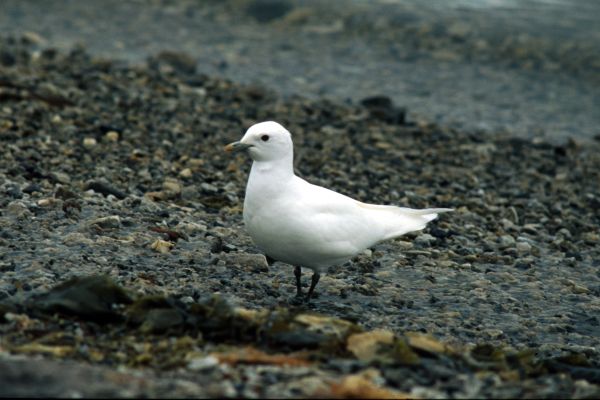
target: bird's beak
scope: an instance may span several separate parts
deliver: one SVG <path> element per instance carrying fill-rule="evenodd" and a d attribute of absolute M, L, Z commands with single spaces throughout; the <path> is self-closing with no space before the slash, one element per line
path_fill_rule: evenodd
<path fill-rule="evenodd" d="M 248 148 L 252 147 L 252 145 L 243 143 L 239 141 L 237 141 L 229 144 L 224 147 L 224 150 L 228 152 L 236 152 L 248 149 Z"/>

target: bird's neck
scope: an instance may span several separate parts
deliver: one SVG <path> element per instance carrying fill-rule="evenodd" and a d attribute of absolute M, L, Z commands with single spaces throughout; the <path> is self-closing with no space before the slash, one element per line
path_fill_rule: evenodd
<path fill-rule="evenodd" d="M 254 180 L 257 185 L 256 187 L 261 186 L 265 184 L 271 187 L 276 187 L 283 183 L 288 182 L 294 177 L 293 164 L 293 157 L 285 157 L 277 160 L 261 161 L 254 161 L 250 172 L 249 183 Z"/>

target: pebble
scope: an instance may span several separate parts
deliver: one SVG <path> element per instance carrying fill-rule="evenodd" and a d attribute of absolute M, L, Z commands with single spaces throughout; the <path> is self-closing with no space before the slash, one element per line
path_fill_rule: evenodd
<path fill-rule="evenodd" d="M 97 145 L 97 141 L 95 138 L 91 137 L 87 137 L 83 139 L 83 146 L 88 149 L 90 149 L 96 146 Z"/>
<path fill-rule="evenodd" d="M 204 182 L 200 184 L 201 189 L 205 192 L 210 193 L 214 193 L 218 192 L 218 188 L 214 185 Z"/>
<path fill-rule="evenodd" d="M 114 215 L 112 216 L 103 217 L 97 218 L 95 219 L 90 222 L 90 225 L 96 225 L 104 229 L 115 229 L 120 228 L 121 224 L 121 219 L 118 215 Z"/>
<path fill-rule="evenodd" d="M 156 239 L 149 247 L 157 252 L 164 254 L 169 253 L 171 250 L 175 245 L 173 242 L 167 241 L 160 239 Z"/>
<path fill-rule="evenodd" d="M 188 222 L 177 226 L 184 232 L 191 236 L 204 232 L 207 230 L 207 226 L 204 224 L 197 222 Z"/>
<path fill-rule="evenodd" d="M 192 177 L 193 173 L 191 169 L 189 168 L 184 168 L 179 172 L 179 176 L 183 178 L 188 178 Z"/>
<path fill-rule="evenodd" d="M 169 192 L 175 194 L 180 194 L 182 191 L 182 185 L 178 180 L 170 178 L 167 178 L 163 183 L 162 187 L 164 192 Z"/>
<path fill-rule="evenodd" d="M 57 171 L 50 173 L 50 177 L 55 181 L 64 184 L 69 184 L 71 181 L 71 177 L 67 174 L 63 172 Z"/>
<path fill-rule="evenodd" d="M 424 233 L 425 234 L 421 234 L 415 239 L 414 243 L 422 247 L 426 247 L 430 245 L 432 243 L 436 241 L 436 238 L 430 234 Z"/>
<path fill-rule="evenodd" d="M 189 370 L 200 372 L 198 371 L 204 371 L 211 370 L 219 366 L 219 361 L 216 357 L 212 356 L 207 356 L 205 357 L 194 358 L 186 365 Z"/>
<path fill-rule="evenodd" d="M 253 272 L 267 272 L 269 268 L 266 258 L 263 254 L 235 253 L 225 253 L 225 260 L 228 265 L 238 265 Z"/>
<path fill-rule="evenodd" d="M 19 201 L 14 201 L 9 203 L 5 210 L 7 214 L 16 217 L 21 217 L 31 215 L 31 213 L 28 208 L 23 202 Z"/>
<path fill-rule="evenodd" d="M 105 139 L 110 142 L 117 142 L 119 139 L 119 133 L 115 131 L 108 131 L 105 135 Z"/>
<path fill-rule="evenodd" d="M 86 182 L 84 186 L 84 190 L 94 190 L 94 192 L 100 193 L 106 196 L 111 194 L 120 199 L 124 199 L 127 195 L 126 193 L 120 190 L 115 187 L 105 179 L 93 179 L 95 180 L 90 180 Z"/>
<path fill-rule="evenodd" d="M 41 193 L 43 189 L 42 188 L 39 184 L 33 183 L 31 183 L 24 187 L 22 191 L 25 193 L 30 194 L 36 193 Z"/>
<path fill-rule="evenodd" d="M 532 248 L 532 247 L 529 243 L 520 241 L 516 243 L 516 247 L 517 251 L 521 254 L 526 254 L 530 252 Z"/>
<path fill-rule="evenodd" d="M 72 232 L 68 234 L 63 238 L 62 242 L 67 245 L 81 245 L 81 244 L 89 246 L 94 244 L 94 241 L 86 236 L 82 233 L 78 232 Z"/>
<path fill-rule="evenodd" d="M 503 235 L 498 238 L 499 248 L 503 249 L 514 246 L 516 242 L 514 238 L 510 235 Z"/>

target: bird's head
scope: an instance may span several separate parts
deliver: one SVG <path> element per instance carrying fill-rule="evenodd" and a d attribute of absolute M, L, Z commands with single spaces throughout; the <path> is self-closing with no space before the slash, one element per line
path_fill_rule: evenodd
<path fill-rule="evenodd" d="M 271 121 L 266 121 L 254 125 L 249 128 L 241 140 L 228 144 L 225 148 L 226 151 L 239 151 L 246 150 L 254 161 L 274 161 L 283 158 L 289 157 L 293 152 L 293 145 L 290 132 L 277 122 Z"/>

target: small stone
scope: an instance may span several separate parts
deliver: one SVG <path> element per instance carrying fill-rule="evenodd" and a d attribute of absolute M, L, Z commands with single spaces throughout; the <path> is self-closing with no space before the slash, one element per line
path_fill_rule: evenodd
<path fill-rule="evenodd" d="M 368 332 L 354 334 L 349 337 L 347 341 L 347 350 L 354 354 L 355 357 L 362 361 L 369 362 L 376 359 L 379 348 L 383 345 L 391 345 L 394 340 L 394 333 L 388 330 L 382 330 L 380 329 Z"/>
<path fill-rule="evenodd" d="M 179 176 L 183 178 L 190 178 L 193 174 L 191 169 L 189 168 L 184 168 L 179 172 Z"/>
<path fill-rule="evenodd" d="M 530 268 L 533 266 L 534 262 L 534 258 L 530 257 L 524 257 L 516 260 L 514 266 L 516 268 L 525 270 Z"/>
<path fill-rule="evenodd" d="M 95 138 L 90 137 L 86 137 L 83 141 L 83 146 L 88 149 L 90 149 L 96 146 L 97 144 L 97 142 Z"/>
<path fill-rule="evenodd" d="M 227 264 L 232 264 L 239 265 L 250 270 L 254 272 L 268 272 L 268 264 L 265 256 L 261 254 L 237 253 L 227 253 L 226 260 Z"/>
<path fill-rule="evenodd" d="M 188 363 L 187 368 L 193 371 L 204 371 L 208 370 L 213 369 L 219 365 L 219 361 L 216 357 L 212 356 L 205 357 L 195 358 Z"/>
<path fill-rule="evenodd" d="M 484 330 L 483 333 L 492 339 L 497 339 L 501 337 L 504 333 L 502 330 L 498 329 L 486 329 L 488 330 Z"/>
<path fill-rule="evenodd" d="M 29 194 L 36 193 L 41 193 L 43 189 L 42 188 L 41 186 L 35 183 L 32 183 L 28 185 L 22 190 L 25 193 Z"/>
<path fill-rule="evenodd" d="M 67 234 L 63 239 L 63 243 L 66 245 L 82 245 L 80 244 L 89 245 L 93 245 L 94 241 L 88 238 L 83 234 L 78 232 L 74 232 Z"/>
<path fill-rule="evenodd" d="M 88 190 L 92 189 L 95 192 L 103 194 L 104 196 L 108 196 L 110 193 L 119 199 L 124 199 L 127 195 L 126 193 L 114 187 L 110 183 L 103 179 L 93 180 L 87 181 L 84 187 L 84 190 Z"/>
<path fill-rule="evenodd" d="M 27 206 L 20 201 L 14 201 L 10 203 L 9 203 L 7 207 L 6 208 L 6 213 L 13 216 L 18 217 L 28 214 L 32 213 L 29 211 Z"/>
<path fill-rule="evenodd" d="M 587 232 L 582 235 L 583 240 L 588 244 L 593 245 L 600 243 L 600 235 L 594 232 Z"/>
<path fill-rule="evenodd" d="M 565 238 L 570 239 L 572 238 L 572 235 L 570 231 L 566 228 L 561 228 L 557 233 L 557 235 L 562 236 Z"/>
<path fill-rule="evenodd" d="M 181 195 L 181 198 L 186 201 L 195 202 L 198 200 L 200 196 L 199 191 L 196 185 L 191 185 L 183 187 Z"/>
<path fill-rule="evenodd" d="M 535 235 L 542 230 L 541 226 L 538 224 L 534 224 L 531 223 L 523 225 L 523 232 L 528 233 L 532 235 Z"/>
<path fill-rule="evenodd" d="M 580 285 L 572 280 L 570 279 L 566 279 L 562 282 L 570 288 L 571 292 L 575 294 L 585 294 L 589 293 L 589 289 L 587 287 Z"/>
<path fill-rule="evenodd" d="M 209 193 L 214 193 L 218 192 L 218 188 L 215 186 L 211 184 L 205 182 L 201 184 L 200 183 L 200 187 L 204 192 Z"/>
<path fill-rule="evenodd" d="M 437 265 L 442 268 L 449 268 L 456 267 L 458 264 L 456 262 L 449 260 L 442 260 L 438 262 L 437 261 Z"/>
<path fill-rule="evenodd" d="M 105 139 L 110 142 L 117 142 L 119 139 L 119 133 L 115 131 L 110 131 L 105 134 Z"/>
<path fill-rule="evenodd" d="M 420 235 L 415 239 L 415 243 L 420 246 L 425 247 L 436 241 L 436 238 L 429 234 L 425 233 Z"/>
<path fill-rule="evenodd" d="M 72 181 L 69 175 L 65 173 L 58 171 L 50 173 L 50 177 L 56 182 L 63 184 L 68 184 Z"/>
<path fill-rule="evenodd" d="M 207 230 L 207 226 L 204 224 L 193 222 L 182 224 L 177 227 L 181 229 L 181 230 L 189 235 L 194 235 L 198 233 L 204 232 Z"/>
<path fill-rule="evenodd" d="M 78 195 L 72 191 L 68 189 L 63 186 L 58 186 L 54 194 L 55 198 L 64 200 L 71 199 L 75 199 L 79 196 Z"/>
<path fill-rule="evenodd" d="M 120 227 L 121 225 L 121 221 L 120 217 L 115 215 L 116 216 L 111 216 L 98 218 L 90 222 L 90 225 L 96 225 L 104 229 L 115 229 Z"/>
<path fill-rule="evenodd" d="M 29 43 L 39 45 L 46 43 L 46 41 L 42 36 L 35 32 L 31 31 L 26 31 L 22 33 L 22 35 L 23 39 L 27 40 Z"/>
<path fill-rule="evenodd" d="M 195 300 L 190 296 L 185 296 L 181 298 L 180 297 L 180 301 L 184 303 L 185 304 L 191 304 L 195 302 Z"/>
<path fill-rule="evenodd" d="M 175 244 L 169 241 L 165 241 L 160 239 L 158 239 L 150 245 L 151 248 L 156 251 L 163 254 L 169 253 L 171 249 L 175 246 Z"/>
<path fill-rule="evenodd" d="M 36 204 L 41 207 L 50 207 L 57 203 L 60 200 L 58 200 L 54 198 L 44 198 L 39 200 L 38 200 Z"/>
<path fill-rule="evenodd" d="M 150 192 L 147 192 L 143 195 L 147 198 L 153 201 L 160 201 L 168 199 L 173 197 L 173 195 L 174 194 L 163 191 L 154 191 Z"/>
<path fill-rule="evenodd" d="M 571 287 L 571 291 L 576 294 L 585 294 L 589 293 L 589 289 L 587 287 L 580 285 L 576 284 Z"/>
<path fill-rule="evenodd" d="M 499 247 L 502 249 L 514 246 L 516 241 L 515 240 L 511 235 L 503 235 L 498 238 Z"/>
<path fill-rule="evenodd" d="M 414 244 L 413 243 L 408 241 L 399 240 L 395 242 L 401 250 L 409 250 L 414 248 Z"/>
<path fill-rule="evenodd" d="M 525 242 L 517 242 L 516 247 L 517 251 L 521 254 L 525 254 L 530 252 L 532 248 L 532 247 L 529 243 Z"/>
<path fill-rule="evenodd" d="M 196 71 L 196 60 L 188 54 L 181 52 L 165 50 L 150 59 L 150 65 L 161 70 L 160 71 L 167 74 L 170 71 L 178 71 L 183 73 L 192 74 Z"/>
<path fill-rule="evenodd" d="M 182 190 L 182 186 L 180 182 L 178 180 L 171 178 L 167 178 L 163 183 L 163 191 L 172 193 L 173 194 L 180 194 Z"/>
<path fill-rule="evenodd" d="M 196 169 L 204 165 L 205 163 L 203 159 L 193 158 L 191 158 L 187 160 L 187 164 L 190 168 L 195 169 Z"/>

